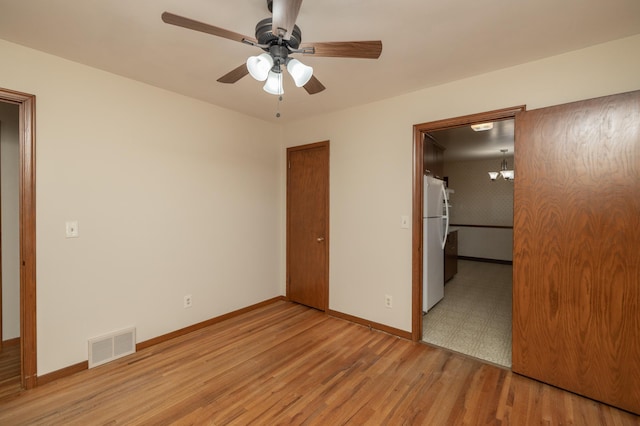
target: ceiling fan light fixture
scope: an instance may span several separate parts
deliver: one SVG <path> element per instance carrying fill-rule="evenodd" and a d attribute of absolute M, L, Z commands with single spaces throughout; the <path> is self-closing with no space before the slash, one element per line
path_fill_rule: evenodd
<path fill-rule="evenodd" d="M 290 59 L 287 64 L 287 70 L 291 76 L 294 82 L 297 87 L 302 87 L 308 83 L 311 78 L 313 74 L 313 68 L 304 64 L 296 59 Z"/>
<path fill-rule="evenodd" d="M 248 71 L 253 78 L 259 81 L 263 81 L 267 80 L 269 73 L 272 68 L 274 64 L 273 58 L 268 53 L 264 53 L 257 56 L 252 56 L 248 58 L 246 63 Z"/>
<path fill-rule="evenodd" d="M 263 88 L 264 91 L 270 94 L 277 95 L 283 95 L 284 91 L 282 81 L 282 73 L 277 73 L 273 71 L 269 71 L 267 79 L 265 84 Z"/>

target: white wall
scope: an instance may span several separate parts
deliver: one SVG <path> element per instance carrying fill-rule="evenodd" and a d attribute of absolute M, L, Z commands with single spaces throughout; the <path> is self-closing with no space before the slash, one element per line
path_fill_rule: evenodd
<path fill-rule="evenodd" d="M 283 271 L 281 265 L 283 198 L 279 172 L 282 168 L 280 127 L 210 105 L 0 40 L 1 69 L 0 86 L 36 95 L 37 325 L 38 376 L 86 360 L 88 338 L 128 326 L 136 326 L 139 342 L 281 295 Z M 65 239 L 65 220 L 79 220 L 79 239 Z M 193 295 L 193 308 L 183 309 L 183 295 Z"/>
<path fill-rule="evenodd" d="M 331 140 L 330 177 L 331 188 L 330 291 L 330 308 L 339 311 L 408 331 L 411 327 L 411 230 L 400 229 L 400 215 L 412 213 L 412 125 L 426 122 L 525 104 L 531 109 L 633 90 L 640 89 L 640 56 L 632 52 L 640 52 L 640 35 L 416 92 L 384 101 L 291 123 L 285 127 L 285 147 L 324 140 Z M 384 294 L 393 295 L 393 309 L 384 309 Z"/>
<path fill-rule="evenodd" d="M 20 336 L 20 296 L 19 221 L 19 174 L 18 170 L 19 152 L 19 109 L 18 105 L 0 102 L 0 159 L 1 187 L 2 263 L 2 340 L 8 340 Z"/>

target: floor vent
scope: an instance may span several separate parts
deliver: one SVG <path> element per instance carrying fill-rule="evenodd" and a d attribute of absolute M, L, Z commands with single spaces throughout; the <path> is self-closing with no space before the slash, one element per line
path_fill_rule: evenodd
<path fill-rule="evenodd" d="M 135 327 L 114 332 L 109 334 L 94 338 L 89 340 L 89 369 L 106 363 L 121 357 L 131 354 L 135 352 Z"/>

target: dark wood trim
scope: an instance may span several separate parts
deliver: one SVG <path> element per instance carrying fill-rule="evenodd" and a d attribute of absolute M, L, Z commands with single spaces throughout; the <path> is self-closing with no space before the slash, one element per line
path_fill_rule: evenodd
<path fill-rule="evenodd" d="M 506 260 L 495 259 L 483 258 L 464 256 L 460 256 L 459 254 L 458 259 L 461 260 L 475 261 L 478 262 L 491 263 L 508 265 L 512 265 L 513 263 L 512 261 Z"/>
<path fill-rule="evenodd" d="M 525 105 L 518 106 L 490 111 L 483 113 L 473 114 L 465 116 L 440 120 L 414 125 L 414 129 L 416 129 L 421 133 L 429 131 L 442 130 L 464 126 L 489 121 L 496 121 L 514 118 L 517 112 L 523 111 L 527 110 Z"/>
<path fill-rule="evenodd" d="M 84 361 L 52 372 L 38 377 L 37 380 L 37 387 L 54 381 L 62 378 L 70 376 L 77 373 L 88 369 L 88 361 Z"/>
<path fill-rule="evenodd" d="M 2 246 L 1 242 L 2 230 L 2 219 L 1 208 L 0 210 L 0 352 L 2 349 L 4 344 L 3 341 L 3 281 L 2 258 Z M 2 178 L 0 173 L 0 208 L 2 205 L 1 201 L 2 191 Z M 1 148 L 0 150 L 0 171 L 1 169 L 1 160 L 2 162 Z M 2 131 L 2 122 L 0 122 L 0 132 Z M 0 134 L 0 141 L 2 139 Z"/>
<path fill-rule="evenodd" d="M 405 339 L 412 340 L 412 334 L 409 332 L 374 322 L 358 317 L 336 311 L 332 310 L 328 310 L 327 313 L 328 315 L 362 325 L 373 329 L 385 332 L 389 334 L 397 336 Z"/>
<path fill-rule="evenodd" d="M 326 148 L 327 152 L 327 166 L 328 170 L 326 199 L 325 224 L 326 233 L 325 237 L 326 263 L 326 268 L 325 272 L 326 280 L 326 293 L 324 297 L 324 302 L 323 311 L 326 312 L 329 310 L 329 277 L 330 269 L 329 265 L 330 259 L 330 140 L 290 147 L 286 149 L 286 162 L 285 167 L 287 168 L 286 177 L 286 194 L 288 194 L 289 188 L 289 182 L 288 165 L 290 152 L 300 151 L 317 148 Z M 285 299 L 290 302 L 289 293 L 290 295 L 290 262 L 289 244 L 290 208 L 287 196 L 286 205 L 286 247 L 285 251 L 286 255 L 286 292 Z"/>
<path fill-rule="evenodd" d="M 37 378 L 37 344 L 36 334 L 37 330 L 36 315 L 36 242 L 35 173 L 35 108 L 36 100 L 34 95 L 14 91 L 0 88 L 0 101 L 13 103 L 19 105 L 19 148 L 20 162 L 19 166 L 20 180 L 19 196 L 20 222 L 20 282 L 21 384 L 24 389 L 30 389 L 36 386 Z"/>
<path fill-rule="evenodd" d="M 421 340 L 422 336 L 422 241 L 423 175 L 422 165 L 423 161 L 423 134 L 429 131 L 441 130 L 469 125 L 477 123 L 515 118 L 517 113 L 526 110 L 526 105 L 517 106 L 480 113 L 413 125 L 414 140 L 413 145 L 413 199 L 412 210 L 413 214 L 412 249 L 412 325 L 411 338 L 415 341 Z"/>
<path fill-rule="evenodd" d="M 460 224 L 450 224 L 450 227 L 464 227 L 481 228 L 485 228 L 506 229 L 513 229 L 513 226 L 507 226 L 487 225 L 480 225 Z"/>
<path fill-rule="evenodd" d="M 423 289 L 421 284 L 423 279 L 422 269 L 423 249 L 422 245 L 423 225 L 423 173 L 424 153 L 423 132 L 418 126 L 414 126 L 413 160 L 413 179 L 412 232 L 412 324 L 411 339 L 419 342 L 422 338 L 422 315 L 416 315 L 416 309 L 422 310 Z"/>
<path fill-rule="evenodd" d="M 136 344 L 136 351 L 138 351 L 189 333 L 243 314 L 248 312 L 285 299 L 282 295 L 274 298 L 243 308 L 231 312 L 178 330 L 147 340 Z"/>

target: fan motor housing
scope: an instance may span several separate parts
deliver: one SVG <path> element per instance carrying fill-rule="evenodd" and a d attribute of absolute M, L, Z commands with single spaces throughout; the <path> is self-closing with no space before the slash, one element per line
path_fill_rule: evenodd
<path fill-rule="evenodd" d="M 272 18 L 265 18 L 256 24 L 255 36 L 259 44 L 268 45 L 277 44 L 279 39 L 277 35 L 273 34 L 272 27 Z M 283 43 L 293 49 L 298 49 L 302 38 L 300 28 L 296 25 L 295 25 L 289 40 L 283 40 Z"/>

